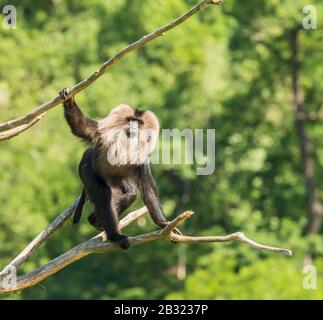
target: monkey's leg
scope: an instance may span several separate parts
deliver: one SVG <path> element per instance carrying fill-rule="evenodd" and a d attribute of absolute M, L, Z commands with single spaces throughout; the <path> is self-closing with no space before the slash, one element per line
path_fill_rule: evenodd
<path fill-rule="evenodd" d="M 129 208 L 136 198 L 136 196 L 135 192 L 129 192 L 127 193 L 117 197 L 113 198 L 115 206 L 118 216 L 124 211 Z M 88 218 L 88 222 L 95 228 L 99 231 L 103 231 L 104 229 L 103 225 L 98 217 L 98 215 L 96 212 L 92 212 L 89 216 Z"/>
<path fill-rule="evenodd" d="M 99 231 L 104 231 L 104 229 L 103 225 L 98 217 L 97 213 L 95 211 L 91 213 L 88 218 L 88 222 L 96 229 Z"/>
<path fill-rule="evenodd" d="M 120 192 L 121 194 L 113 196 L 114 203 L 118 214 L 119 215 L 124 211 L 131 206 L 131 205 L 136 199 L 136 191 L 134 186 L 130 183 L 124 179 L 120 183 Z"/>
<path fill-rule="evenodd" d="M 107 234 L 107 235 L 111 242 L 118 243 L 122 249 L 128 249 L 130 245 L 126 236 L 120 234 L 118 230 L 118 220 L 117 213 L 115 209 L 112 205 L 112 194 L 110 189 L 102 178 L 96 175 L 93 171 L 93 169 L 88 166 L 83 166 L 80 171 L 81 177 L 83 181 L 86 192 L 90 199 L 93 204 L 94 204 L 97 215 Z"/>
<path fill-rule="evenodd" d="M 136 194 L 132 192 L 130 192 L 120 196 L 116 201 L 115 199 L 115 204 L 118 215 L 119 215 L 124 211 L 130 207 L 132 203 L 136 200 Z"/>
<path fill-rule="evenodd" d="M 157 194 L 157 190 L 156 185 L 150 170 L 149 164 L 142 164 L 137 171 L 138 179 L 138 185 L 144 202 L 155 224 L 162 228 L 166 227 L 169 223 L 164 214 L 162 208 L 160 204 L 158 195 Z M 178 228 L 174 228 L 174 232 L 180 235 L 183 235 Z"/>
<path fill-rule="evenodd" d="M 81 217 L 84 205 L 86 200 L 86 195 L 84 187 L 83 189 L 80 198 L 80 199 L 75 210 L 72 221 L 74 225 L 75 224 L 78 223 Z"/>
<path fill-rule="evenodd" d="M 162 208 L 160 204 L 155 182 L 151 174 L 150 169 L 148 164 L 142 164 L 137 170 L 137 174 L 138 176 L 137 181 L 139 189 L 141 193 L 142 198 L 155 224 L 156 224 L 162 228 L 166 226 L 168 222 L 163 212 Z"/>

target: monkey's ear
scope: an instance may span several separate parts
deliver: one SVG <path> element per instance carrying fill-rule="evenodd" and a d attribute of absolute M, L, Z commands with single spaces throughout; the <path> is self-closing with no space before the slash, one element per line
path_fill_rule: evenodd
<path fill-rule="evenodd" d="M 159 122 L 157 116 L 151 111 L 149 110 L 145 112 L 143 116 L 143 120 L 145 124 L 148 128 L 153 130 L 159 132 L 160 128 Z"/>
<path fill-rule="evenodd" d="M 115 114 L 115 113 L 119 115 L 120 117 L 124 119 L 125 117 L 130 116 L 134 114 L 134 110 L 131 106 L 124 104 L 120 104 L 114 108 L 110 111 L 110 114 Z"/>

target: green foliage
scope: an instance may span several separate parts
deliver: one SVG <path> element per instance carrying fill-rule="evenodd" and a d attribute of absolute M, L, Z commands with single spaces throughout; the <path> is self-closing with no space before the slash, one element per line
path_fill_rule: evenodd
<path fill-rule="evenodd" d="M 323 294 L 322 290 L 304 288 L 303 284 L 304 278 L 303 270 L 301 262 L 293 259 L 287 263 L 285 258 L 279 258 L 275 257 L 267 259 L 259 259 L 251 262 L 247 265 L 239 266 L 237 261 L 237 257 L 228 255 L 223 249 L 203 257 L 197 267 L 195 272 L 188 277 L 185 283 L 185 287 L 181 292 L 169 294 L 166 299 L 215 299 L 219 300 L 228 299 L 266 300 L 279 299 L 287 300 L 304 299 L 323 299 Z M 323 285 L 322 278 L 322 273 L 323 259 L 317 259 L 315 265 L 318 271 L 317 278 L 318 279 L 317 286 L 321 289 Z"/>
<path fill-rule="evenodd" d="M 88 116 L 101 119 L 118 103 L 127 103 L 145 109 L 150 108 L 159 116 L 162 128 L 216 128 L 216 171 L 210 176 L 196 176 L 196 165 L 153 165 L 163 206 L 169 217 L 185 209 L 193 209 L 196 213 L 184 227 L 187 234 L 220 234 L 241 230 L 256 241 L 292 248 L 296 257 L 290 258 L 258 252 L 239 243 L 189 246 L 185 252 L 188 275 L 184 281 L 177 279 L 176 272 L 182 253 L 181 247 L 160 241 L 136 248 L 125 254 L 93 255 L 75 263 L 42 283 L 17 295 L 8 295 L 3 298 L 25 299 L 29 298 L 134 299 L 156 298 L 265 299 L 323 299 L 322 265 L 323 253 L 322 234 L 306 236 L 308 213 L 298 142 L 295 133 L 291 89 L 289 30 L 303 20 L 302 9 L 307 1 L 252 0 L 246 1 L 226 0 L 223 7 L 210 7 L 159 39 L 127 56 L 94 84 L 77 96 L 77 101 Z M 55 96 L 61 88 L 70 86 L 81 80 L 124 46 L 181 14 L 198 1 L 188 0 L 168 0 L 10 1 L 18 10 L 18 29 L 5 31 L 0 23 L 0 122 L 22 115 Z M 11 140 L 0 143 L 0 266 L 4 266 L 14 256 L 76 198 L 80 191 L 80 183 L 77 174 L 77 164 L 85 147 L 71 135 L 59 106 L 47 113 L 44 119 L 31 129 Z M 323 68 L 322 61 L 323 2 L 311 1 L 317 8 L 319 30 L 300 30 L 300 46 L 301 54 L 300 73 L 307 114 L 322 117 Z M 27 272 L 95 234 L 83 219 L 77 229 L 68 223 L 21 268 L 20 272 Z M 323 201 L 323 129 L 322 120 L 306 125 L 314 147 L 315 169 L 319 197 Z M 317 290 L 305 290 L 303 286 L 302 259 L 307 251 L 312 252 L 318 273 Z M 145 232 L 155 228 L 148 217 L 126 230 L 129 235 Z M 85 216 L 90 212 L 91 206 L 87 204 Z M 0 1 L 0 8 L 7 3 Z"/>

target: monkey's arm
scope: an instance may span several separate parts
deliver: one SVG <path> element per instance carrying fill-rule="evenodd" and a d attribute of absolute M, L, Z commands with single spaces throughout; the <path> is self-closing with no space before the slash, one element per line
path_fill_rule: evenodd
<path fill-rule="evenodd" d="M 164 215 L 162 208 L 160 204 L 158 195 L 157 194 L 157 190 L 156 185 L 151 173 L 150 169 L 149 164 L 143 164 L 138 168 L 137 177 L 138 181 L 137 182 L 142 198 L 153 220 L 157 225 L 161 227 L 165 227 L 168 223 L 168 221 Z"/>
<path fill-rule="evenodd" d="M 64 102 L 64 114 L 73 134 L 91 143 L 94 141 L 97 136 L 97 130 L 98 122 L 90 119 L 84 116 L 84 115 L 77 105 L 73 97 Z M 64 99 L 68 93 L 68 89 L 64 89 L 59 93 Z"/>

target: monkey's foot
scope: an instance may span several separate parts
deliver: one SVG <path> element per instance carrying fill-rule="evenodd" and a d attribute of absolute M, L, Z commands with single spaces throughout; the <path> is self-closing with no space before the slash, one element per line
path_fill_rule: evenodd
<path fill-rule="evenodd" d="M 127 236 L 121 235 L 122 234 L 117 234 L 110 238 L 110 241 L 114 243 L 119 245 L 123 250 L 128 250 L 130 248 L 130 244 Z"/>

